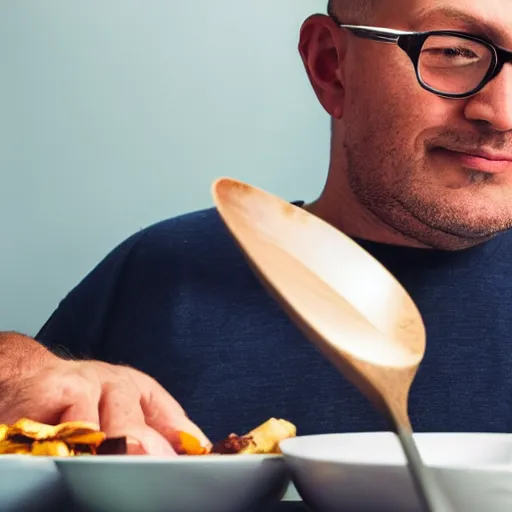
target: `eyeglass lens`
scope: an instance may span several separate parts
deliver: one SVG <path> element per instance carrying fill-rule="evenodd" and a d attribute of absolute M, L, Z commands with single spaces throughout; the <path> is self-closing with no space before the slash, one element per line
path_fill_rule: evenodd
<path fill-rule="evenodd" d="M 493 63 L 493 51 L 484 44 L 457 36 L 447 35 L 431 35 L 426 40 L 422 48 L 418 64 L 420 79 L 429 87 L 446 94 L 462 94 L 472 91 L 481 84 Z"/>

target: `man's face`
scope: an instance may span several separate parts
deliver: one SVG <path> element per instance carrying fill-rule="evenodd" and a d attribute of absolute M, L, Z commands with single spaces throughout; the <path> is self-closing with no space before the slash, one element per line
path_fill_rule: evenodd
<path fill-rule="evenodd" d="M 467 243 L 475 242 L 512 226 L 512 64 L 506 64 L 500 74 L 475 96 L 456 100 L 442 98 L 421 88 L 416 79 L 414 68 L 407 54 L 397 46 L 358 38 L 342 29 L 344 33 L 334 43 L 345 56 L 339 60 L 337 73 L 342 93 L 321 98 L 324 105 L 333 113 L 337 107 L 340 113 L 334 144 L 341 148 L 346 160 L 349 184 L 357 199 L 382 220 L 402 233 L 428 245 L 443 246 L 446 235 Z M 420 31 L 450 29 L 481 36 L 492 30 L 494 43 L 506 48 L 512 48 L 512 0 L 381 0 L 383 8 L 368 24 L 392 29 Z M 475 20 L 471 24 L 454 14 L 454 9 Z M 491 156 L 511 162 L 490 162 Z M 451 15 L 443 11 L 446 7 L 452 11 Z"/>

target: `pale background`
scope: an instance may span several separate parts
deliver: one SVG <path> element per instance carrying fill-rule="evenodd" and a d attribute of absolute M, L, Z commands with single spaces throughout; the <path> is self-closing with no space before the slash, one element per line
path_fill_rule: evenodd
<path fill-rule="evenodd" d="M 34 335 L 65 294 L 116 245 L 134 232 L 155 222 L 188 211 L 212 206 L 209 188 L 216 176 L 229 175 L 263 187 L 290 200 L 314 198 L 324 183 L 328 160 L 329 124 L 309 85 L 296 48 L 301 21 L 314 12 L 326 12 L 323 0 L 0 0 L 0 330 L 17 330 Z"/>

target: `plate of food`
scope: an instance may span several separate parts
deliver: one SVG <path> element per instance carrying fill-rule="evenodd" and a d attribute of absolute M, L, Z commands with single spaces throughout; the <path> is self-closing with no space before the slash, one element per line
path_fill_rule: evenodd
<path fill-rule="evenodd" d="M 127 456 L 127 440 L 123 438 L 110 439 L 94 425 L 80 422 L 74 422 L 53 426 L 22 419 L 12 425 L 0 427 L 0 452 L 5 457 L 38 458 L 50 461 L 55 465 L 70 493 L 77 504 L 86 510 L 106 512 L 168 512 L 172 511 L 189 512 L 205 511 L 212 512 L 259 512 L 283 499 L 289 484 L 289 475 L 278 443 L 296 435 L 296 426 L 283 419 L 272 418 L 243 435 L 230 434 L 207 450 L 197 439 L 186 433 L 180 433 L 181 455 L 175 457 Z"/>

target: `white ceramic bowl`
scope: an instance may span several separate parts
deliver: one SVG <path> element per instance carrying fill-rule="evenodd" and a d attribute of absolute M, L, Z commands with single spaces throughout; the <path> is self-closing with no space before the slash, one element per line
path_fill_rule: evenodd
<path fill-rule="evenodd" d="M 148 457 L 117 456 L 54 458 L 74 500 L 86 510 L 102 512 L 245 512 L 265 510 L 268 506 L 279 502 L 287 489 L 289 478 L 282 456 L 249 455 L 245 456 L 231 456 L 182 457 L 163 459 Z"/>
<path fill-rule="evenodd" d="M 52 461 L 45 458 L 34 457 L 22 455 L 0 455 L 0 511 L 5 512 L 36 512 L 51 508 L 58 503 L 65 491 L 59 472 Z"/>
<path fill-rule="evenodd" d="M 417 512 L 421 511 L 398 439 L 392 433 L 364 433 L 360 434 L 340 434 L 299 437 L 283 441 L 281 447 L 296 487 L 303 500 L 317 512 Z M 440 484 L 458 512 L 512 512 L 512 436 L 499 434 L 416 434 L 415 439 L 428 470 L 433 471 Z"/>

